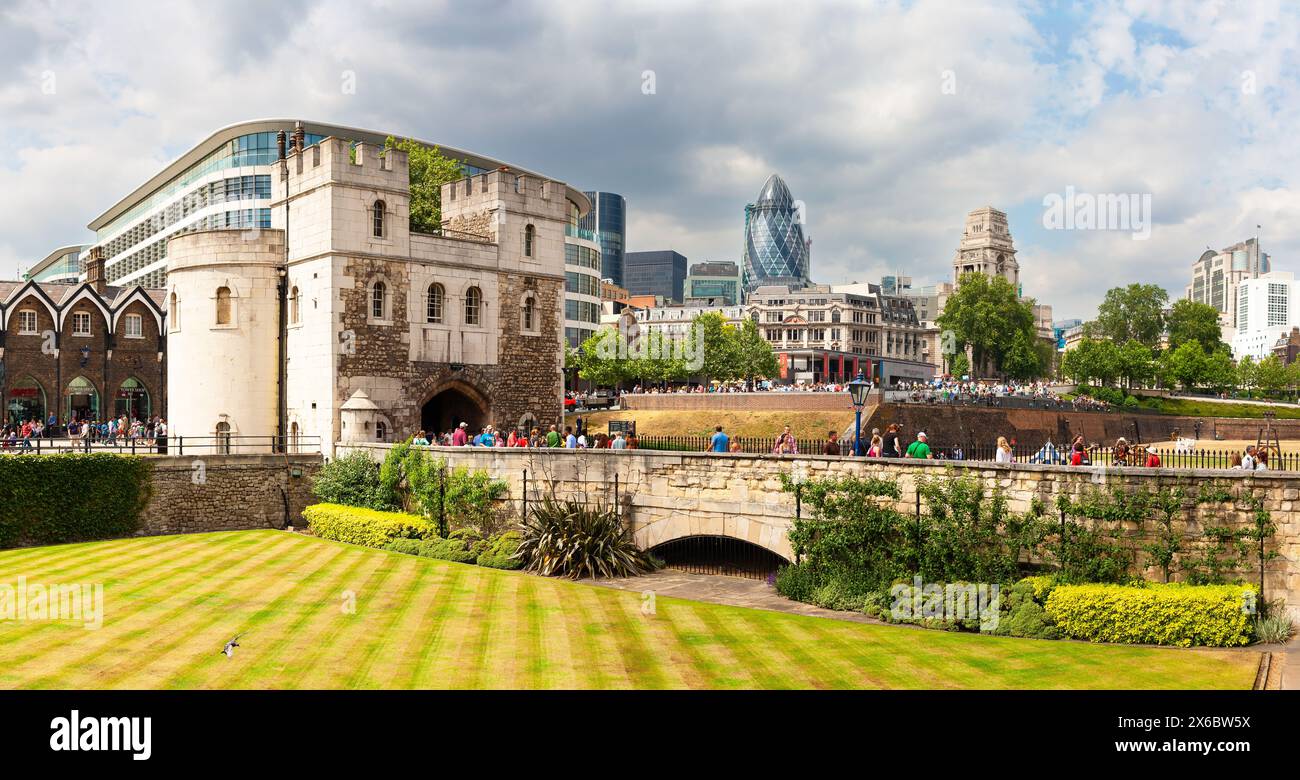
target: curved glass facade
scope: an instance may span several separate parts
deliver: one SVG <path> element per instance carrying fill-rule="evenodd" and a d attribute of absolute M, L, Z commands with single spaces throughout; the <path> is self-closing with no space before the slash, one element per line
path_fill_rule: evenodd
<path fill-rule="evenodd" d="M 780 176 L 773 173 L 766 182 L 756 202 L 747 206 L 745 213 L 745 243 L 743 269 L 744 287 L 746 294 L 761 285 L 787 285 L 802 287 L 808 285 L 810 265 L 809 248 L 795 202 L 787 186 Z"/>
<path fill-rule="evenodd" d="M 78 247 L 60 256 L 49 265 L 31 275 L 32 280 L 40 282 L 76 281 L 81 271 L 80 255 L 81 249 Z"/>
<path fill-rule="evenodd" d="M 589 231 L 600 246 L 602 265 L 601 270 L 603 278 L 612 280 L 616 285 L 623 286 L 624 274 L 624 258 L 626 235 L 626 202 L 622 195 L 605 192 L 588 191 L 584 193 L 592 202 L 592 209 L 581 220 L 579 226 L 583 231 Z"/>

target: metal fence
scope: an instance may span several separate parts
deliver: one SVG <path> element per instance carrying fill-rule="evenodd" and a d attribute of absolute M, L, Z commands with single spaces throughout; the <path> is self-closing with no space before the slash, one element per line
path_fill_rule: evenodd
<path fill-rule="evenodd" d="M 1244 453 L 1238 450 L 1203 448 L 1180 449 L 1175 447 L 1156 448 L 1161 468 L 1214 469 L 1230 469 L 1238 466 Z M 1117 457 L 1113 447 L 1095 445 L 1084 449 L 1083 465 L 1101 465 L 1117 467 L 1145 467 L 1148 455 L 1144 447 L 1136 446 L 1123 457 Z M 703 452 L 710 450 L 710 436 L 639 436 L 638 445 L 641 449 Z M 932 457 L 937 460 L 993 462 L 997 459 L 996 447 L 992 445 L 968 448 L 931 445 Z M 1012 446 L 1012 460 L 1017 463 L 1045 462 L 1064 465 L 1069 463 L 1071 454 L 1066 447 L 1058 448 L 1052 458 L 1040 458 L 1041 447 Z M 842 457 L 853 456 L 853 442 L 850 438 L 837 441 L 838 453 L 826 453 L 827 440 L 797 439 L 797 454 L 806 455 L 836 454 Z M 774 454 L 775 439 L 766 437 L 730 437 L 730 443 L 739 445 L 739 452 L 751 454 Z M 1267 468 L 1271 470 L 1300 471 L 1300 452 L 1272 453 L 1268 457 Z M 910 442 L 904 442 L 902 446 L 906 449 Z M 869 441 L 863 440 L 864 450 Z"/>
<path fill-rule="evenodd" d="M 108 453 L 142 455 L 186 455 L 277 454 L 312 454 L 321 452 L 321 438 L 310 436 L 255 436 L 227 435 L 223 436 L 201 436 L 124 437 L 91 439 L 87 438 L 50 438 L 36 437 L 0 441 L 0 454 L 19 455 L 23 454 L 88 453 Z"/>
<path fill-rule="evenodd" d="M 1011 395 L 985 395 L 955 394 L 945 395 L 931 391 L 886 391 L 885 400 L 890 403 L 967 408 L 972 407 L 1080 412 L 1117 412 L 1141 414 L 1161 414 L 1158 410 L 1138 406 L 1127 407 L 1071 400 Z"/>

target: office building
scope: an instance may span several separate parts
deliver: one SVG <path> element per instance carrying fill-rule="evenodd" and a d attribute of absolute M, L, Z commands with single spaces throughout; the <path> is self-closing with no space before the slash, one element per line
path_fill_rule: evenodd
<path fill-rule="evenodd" d="M 742 260 L 743 286 L 745 295 L 760 286 L 783 285 L 797 288 L 810 284 L 810 239 L 806 236 L 802 210 L 793 198 L 787 185 L 779 175 L 773 173 L 765 183 L 756 202 L 746 205 L 744 225 L 744 248 Z"/>
<path fill-rule="evenodd" d="M 742 279 L 739 264 L 729 261 L 692 264 L 685 281 L 684 302 L 688 305 L 695 303 L 706 305 L 735 305 L 741 302 Z"/>
<path fill-rule="evenodd" d="M 626 202 L 623 196 L 613 193 L 588 190 L 585 194 L 592 204 L 592 210 L 580 219 L 579 230 L 589 232 L 599 246 L 602 262 L 601 272 L 603 278 L 611 280 L 615 285 L 622 286 L 624 282 L 624 261 L 626 242 Z"/>
<path fill-rule="evenodd" d="M 687 258 L 674 250 L 627 252 L 624 259 L 624 285 L 632 296 L 658 296 L 669 302 L 682 303 L 687 269 Z"/>

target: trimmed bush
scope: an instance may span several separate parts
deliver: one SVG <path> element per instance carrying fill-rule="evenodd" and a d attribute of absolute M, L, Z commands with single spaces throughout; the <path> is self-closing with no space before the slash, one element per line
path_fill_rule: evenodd
<path fill-rule="evenodd" d="M 435 536 L 435 528 L 416 515 L 332 504 L 316 504 L 304 508 L 303 514 L 313 534 L 322 538 L 370 547 L 383 548 L 394 539 L 422 539 Z"/>
<path fill-rule="evenodd" d="M 1098 584 L 1080 585 L 1058 585 L 1050 591 L 1046 601 L 1046 614 L 1066 636 L 1100 642 L 1135 643 L 1180 646 L 1234 646 L 1248 644 L 1251 638 L 1251 616 L 1244 607 L 1254 599 L 1255 589 L 1249 585 L 1194 586 L 1180 583 L 1150 584 L 1127 586 Z"/>
<path fill-rule="evenodd" d="M 499 535 L 490 541 L 489 547 L 478 556 L 476 563 L 481 566 L 502 569 L 519 569 L 523 567 L 523 560 L 515 556 L 523 535 L 517 531 L 510 531 Z"/>
<path fill-rule="evenodd" d="M 397 508 L 388 491 L 383 488 L 380 479 L 380 466 L 364 451 L 357 451 L 336 458 L 323 465 L 313 481 L 313 494 L 324 503 L 361 507 L 379 510 L 391 510 Z"/>
<path fill-rule="evenodd" d="M 129 536 L 139 528 L 140 517 L 151 493 L 151 465 L 143 458 L 102 453 L 0 456 L 0 548 L 22 544 L 52 544 Z"/>

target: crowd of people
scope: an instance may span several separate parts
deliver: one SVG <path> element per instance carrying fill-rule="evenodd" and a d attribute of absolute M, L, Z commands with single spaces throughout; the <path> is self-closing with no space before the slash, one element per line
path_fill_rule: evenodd
<path fill-rule="evenodd" d="M 418 446 L 533 447 L 580 449 L 636 449 L 638 444 L 635 434 L 618 431 L 611 435 L 601 432 L 590 434 L 580 421 L 575 425 L 565 425 L 562 430 L 553 423 L 544 431 L 539 427 L 534 427 L 530 430 L 514 429 L 504 431 L 492 425 L 483 426 L 476 432 L 471 431 L 467 422 L 462 422 L 453 429 L 439 433 L 420 430 L 412 437 L 412 444 Z"/>
<path fill-rule="evenodd" d="M 756 380 L 751 382 L 740 381 L 720 383 L 667 386 L 649 386 L 635 385 L 630 391 L 624 390 L 620 392 L 620 396 L 631 394 L 718 394 L 756 392 L 848 392 L 847 382 L 824 382 L 781 384 L 765 380 Z"/>
<path fill-rule="evenodd" d="M 14 420 L 0 427 L 0 449 L 20 452 L 37 449 L 39 440 L 50 441 L 51 446 L 73 448 L 97 444 L 107 446 L 136 446 L 153 447 L 166 440 L 167 424 L 161 417 L 155 416 L 143 420 L 122 415 L 104 420 L 90 420 L 74 418 L 62 427 L 57 416 L 52 414 L 47 420 L 36 419 Z"/>

